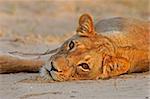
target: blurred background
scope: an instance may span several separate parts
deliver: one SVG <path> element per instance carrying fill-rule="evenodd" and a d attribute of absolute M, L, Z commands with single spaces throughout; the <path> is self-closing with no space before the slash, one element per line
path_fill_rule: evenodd
<path fill-rule="evenodd" d="M 75 31 L 78 24 L 78 17 L 84 13 L 89 13 L 93 16 L 95 24 L 98 20 L 100 20 L 106 18 L 118 16 L 135 18 L 143 20 L 149 20 L 150 12 L 148 9 L 149 5 L 149 0 L 0 0 L 0 33 L 1 41 L 9 40 L 12 42 L 36 43 L 50 44 L 51 43 L 61 42 L 73 35 L 74 31 Z"/>

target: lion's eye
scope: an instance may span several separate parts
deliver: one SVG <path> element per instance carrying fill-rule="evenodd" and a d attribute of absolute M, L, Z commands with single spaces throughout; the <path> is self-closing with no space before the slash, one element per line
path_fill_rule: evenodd
<path fill-rule="evenodd" d="M 69 44 L 69 50 L 73 49 L 75 45 L 73 41 L 72 40 Z"/>
<path fill-rule="evenodd" d="M 86 63 L 82 63 L 78 65 L 81 66 L 83 69 L 90 70 L 90 68 L 88 64 Z"/>

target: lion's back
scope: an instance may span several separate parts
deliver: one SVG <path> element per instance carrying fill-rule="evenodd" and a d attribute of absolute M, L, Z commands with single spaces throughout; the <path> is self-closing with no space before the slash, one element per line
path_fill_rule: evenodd
<path fill-rule="evenodd" d="M 149 33 L 148 22 L 141 21 L 141 20 L 125 18 L 121 17 L 114 17 L 116 18 L 105 19 L 100 21 L 95 24 L 95 26 L 96 32 L 101 33 L 101 34 L 110 38 L 120 46 L 133 46 L 138 47 L 140 44 L 141 48 L 146 48 L 144 47 L 148 48 L 149 42 Z"/>

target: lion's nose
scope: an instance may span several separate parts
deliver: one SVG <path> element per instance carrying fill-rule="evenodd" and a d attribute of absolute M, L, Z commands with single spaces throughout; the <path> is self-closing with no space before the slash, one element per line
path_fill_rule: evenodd
<path fill-rule="evenodd" d="M 55 68 L 53 62 L 51 62 L 51 71 L 55 71 L 58 72 L 58 69 Z"/>

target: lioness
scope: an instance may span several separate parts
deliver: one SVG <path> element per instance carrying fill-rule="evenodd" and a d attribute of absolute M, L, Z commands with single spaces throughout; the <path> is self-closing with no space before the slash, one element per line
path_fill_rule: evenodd
<path fill-rule="evenodd" d="M 56 81 L 62 81 L 78 79 L 104 79 L 116 76 L 127 73 L 148 71 L 149 69 L 149 65 L 150 59 L 148 58 L 149 52 L 149 48 L 148 50 L 149 44 L 149 23 L 138 20 L 118 17 L 114 18 L 106 19 L 100 21 L 94 26 L 92 17 L 88 14 L 83 14 L 79 19 L 79 25 L 76 31 L 76 35 L 73 35 L 71 38 L 64 42 L 64 44 L 59 48 L 58 48 L 56 53 L 50 57 L 50 58 L 43 67 L 42 67 L 40 72 L 41 76 L 47 79 L 52 79 Z"/>

